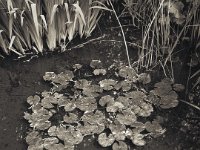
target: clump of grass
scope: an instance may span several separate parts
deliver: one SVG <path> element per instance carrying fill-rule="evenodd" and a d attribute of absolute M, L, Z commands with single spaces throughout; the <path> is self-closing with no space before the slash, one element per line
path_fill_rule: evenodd
<path fill-rule="evenodd" d="M 100 10 L 92 7 L 103 4 L 104 0 L 97 1 L 91 0 L 82 1 L 72 0 L 46 0 L 42 1 L 38 0 L 18 0 L 17 2 L 13 0 L 0 0 L 0 46 L 4 53 L 8 55 L 13 52 L 19 55 L 25 55 L 29 50 L 33 50 L 38 53 L 42 53 L 44 50 L 44 45 L 47 45 L 49 49 L 53 51 L 56 47 L 61 46 L 63 52 L 66 50 L 67 43 L 71 41 L 78 33 L 82 37 L 89 37 L 95 28 L 98 21 L 101 15 Z"/>
<path fill-rule="evenodd" d="M 133 20 L 133 24 L 142 28 L 143 34 L 142 49 L 140 50 L 138 63 L 140 67 L 144 67 L 148 69 L 148 68 L 160 63 L 164 70 L 168 61 L 170 62 L 171 72 L 171 76 L 173 79 L 173 66 L 172 59 L 173 53 L 178 44 L 180 44 L 187 35 L 191 43 L 198 45 L 199 42 L 193 42 L 200 40 L 200 18 L 199 14 L 200 10 L 200 0 L 187 1 L 187 2 L 180 0 L 176 1 L 172 0 L 163 0 L 159 1 L 155 0 L 150 1 L 148 0 L 125 0 L 125 6 L 131 16 Z"/>

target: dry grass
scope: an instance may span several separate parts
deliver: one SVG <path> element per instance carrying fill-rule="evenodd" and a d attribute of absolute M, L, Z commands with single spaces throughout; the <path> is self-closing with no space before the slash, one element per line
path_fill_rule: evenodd
<path fill-rule="evenodd" d="M 200 1 L 198 0 L 188 1 L 187 3 L 183 3 L 182 0 L 177 1 L 171 0 L 163 0 L 159 1 L 155 0 L 125 0 L 126 4 L 125 5 L 128 11 L 131 15 L 133 19 L 133 24 L 140 27 L 143 31 L 143 47 L 140 51 L 139 56 L 139 67 L 144 67 L 148 69 L 149 68 L 157 64 L 161 64 L 164 70 L 167 63 L 170 63 L 171 71 L 171 76 L 173 79 L 173 66 L 172 59 L 173 53 L 178 44 L 180 44 L 185 37 L 187 36 L 191 43 L 196 44 L 199 48 L 200 32 Z"/>

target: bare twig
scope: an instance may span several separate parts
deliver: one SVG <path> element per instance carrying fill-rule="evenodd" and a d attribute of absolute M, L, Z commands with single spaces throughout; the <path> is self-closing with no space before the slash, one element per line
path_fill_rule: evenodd
<path fill-rule="evenodd" d="M 122 25 L 118 17 L 113 5 L 111 1 L 112 0 L 109 0 L 109 2 L 112 8 L 112 10 L 116 18 L 121 29 L 122 34 L 123 38 L 126 51 L 128 63 L 129 67 L 131 67 L 131 65 L 129 55 L 128 48 L 125 36 Z"/>
<path fill-rule="evenodd" d="M 83 43 L 77 45 L 66 50 L 70 50 L 83 47 L 85 45 L 90 43 L 101 39 L 105 37 L 105 34 L 101 36 L 100 37 L 89 40 Z"/>
<path fill-rule="evenodd" d="M 196 109 L 200 111 L 200 107 L 197 106 L 193 104 L 183 100 L 179 100 L 182 102 Z"/>
<path fill-rule="evenodd" d="M 112 42 L 121 43 L 125 41 L 113 40 L 100 40 L 100 42 Z M 126 43 L 133 46 L 140 48 L 141 48 L 143 47 L 135 43 L 131 42 L 129 42 L 127 41 Z"/>

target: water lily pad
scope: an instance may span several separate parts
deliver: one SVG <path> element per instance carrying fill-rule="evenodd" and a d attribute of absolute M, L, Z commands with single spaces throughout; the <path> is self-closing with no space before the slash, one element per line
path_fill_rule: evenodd
<path fill-rule="evenodd" d="M 177 92 L 181 92 L 184 91 L 185 87 L 184 85 L 180 84 L 173 84 L 173 90 Z"/>
<path fill-rule="evenodd" d="M 91 81 L 89 81 L 85 79 L 82 79 L 75 81 L 75 83 L 74 87 L 78 89 L 82 89 L 88 87 L 90 84 L 91 86 Z"/>
<path fill-rule="evenodd" d="M 164 109 L 167 109 L 175 107 L 178 105 L 179 101 L 177 100 L 178 96 L 176 93 L 177 92 L 172 91 L 168 94 L 170 95 L 162 96 L 159 102 L 160 107 Z"/>
<path fill-rule="evenodd" d="M 129 103 L 129 98 L 124 96 L 118 96 L 116 100 L 114 101 L 122 103 L 124 106 L 124 107 L 128 108 L 130 106 Z"/>
<path fill-rule="evenodd" d="M 64 116 L 63 119 L 64 122 L 69 123 L 76 123 L 78 120 L 78 116 L 77 115 L 73 113 L 69 113 L 69 114 Z"/>
<path fill-rule="evenodd" d="M 58 106 L 60 107 L 64 107 L 65 111 L 68 112 L 73 111 L 76 107 L 76 105 L 75 100 L 69 99 L 68 97 L 64 96 L 63 97 L 58 99 Z"/>
<path fill-rule="evenodd" d="M 99 100 L 99 104 L 102 106 L 106 106 L 107 104 L 115 102 L 114 101 L 114 97 L 110 96 L 111 95 L 107 95 L 100 98 L 102 99 Z"/>
<path fill-rule="evenodd" d="M 32 113 L 33 114 L 25 113 L 24 117 L 30 124 L 30 126 L 39 130 L 43 130 L 47 129 L 51 126 L 51 122 L 48 120 L 51 116 L 52 117 L 53 114 L 47 110 L 43 108 L 42 108 L 36 112 Z"/>
<path fill-rule="evenodd" d="M 50 138 L 46 138 L 42 139 L 44 140 L 43 146 L 44 144 L 44 148 L 49 150 L 50 148 L 51 150 L 51 147 L 59 143 L 59 140 L 55 137 L 48 137 Z"/>
<path fill-rule="evenodd" d="M 107 72 L 106 69 L 95 69 L 93 72 L 94 75 L 106 75 Z"/>
<path fill-rule="evenodd" d="M 135 105 L 139 105 L 142 101 L 143 102 L 146 97 L 147 97 L 146 94 L 140 91 L 132 91 L 130 92 L 125 94 L 126 97 L 130 99 L 129 101 L 129 105 L 133 105 L 131 104 Z"/>
<path fill-rule="evenodd" d="M 44 80 L 47 81 L 52 81 L 54 83 L 63 85 L 67 85 L 68 83 L 68 81 L 72 81 L 72 80 L 74 77 L 74 75 L 72 71 L 67 70 L 64 72 L 59 73 L 61 74 L 56 74 L 53 72 L 46 72 L 44 77 L 43 75 Z"/>
<path fill-rule="evenodd" d="M 82 97 L 76 100 L 76 104 L 77 108 L 78 108 L 82 111 L 87 112 L 91 112 L 97 109 L 97 105 L 96 100 L 94 97 Z"/>
<path fill-rule="evenodd" d="M 118 82 L 112 79 L 105 79 L 99 82 L 100 86 L 101 87 L 105 90 L 110 91 L 108 90 L 112 90 L 117 83 Z"/>
<path fill-rule="evenodd" d="M 131 137 L 131 140 L 134 145 L 139 146 L 144 146 L 146 143 L 144 139 L 142 138 L 146 137 L 142 134 L 138 133 L 134 133 Z"/>
<path fill-rule="evenodd" d="M 119 142 L 115 142 L 112 146 L 112 150 L 128 150 L 128 147 L 126 143 L 122 141 L 117 141 Z"/>
<path fill-rule="evenodd" d="M 83 89 L 83 94 L 89 97 L 98 97 L 99 96 L 99 92 L 100 93 L 104 90 L 98 85 L 90 85 L 84 88 Z"/>
<path fill-rule="evenodd" d="M 80 131 L 75 130 L 75 128 L 70 126 L 70 127 L 66 129 L 65 127 L 58 127 L 56 133 L 57 137 L 62 140 L 65 142 L 63 143 L 70 143 L 70 145 L 74 145 L 78 144 L 82 142 L 83 138 L 82 133 L 81 135 Z"/>
<path fill-rule="evenodd" d="M 162 128 L 160 124 L 156 121 L 152 121 L 152 122 L 149 121 L 145 123 L 145 127 L 147 131 L 153 134 L 153 136 L 158 136 L 164 133 L 166 130 Z"/>
<path fill-rule="evenodd" d="M 126 66 L 126 67 L 121 68 L 118 73 L 119 76 L 129 80 L 133 82 L 136 82 L 137 78 L 137 73 L 134 68 Z"/>
<path fill-rule="evenodd" d="M 104 131 L 105 127 L 105 125 L 103 124 L 91 124 L 87 122 L 84 122 L 84 125 L 80 125 L 77 127 L 77 131 L 78 129 L 82 134 L 82 135 L 86 136 L 87 135 L 99 134 Z"/>
<path fill-rule="evenodd" d="M 43 140 L 41 136 L 38 131 L 34 131 L 34 130 L 30 132 L 29 132 L 26 137 L 26 143 L 30 145 L 35 145 L 43 142 Z"/>
<path fill-rule="evenodd" d="M 123 109 L 125 106 L 120 102 L 115 101 L 117 102 L 112 102 L 108 103 L 107 108 L 106 106 L 106 111 L 109 112 L 115 113 L 116 112 Z"/>
<path fill-rule="evenodd" d="M 48 130 L 49 137 L 50 136 L 57 136 L 57 127 L 55 126 L 51 126 Z"/>
<path fill-rule="evenodd" d="M 111 134 L 107 136 L 106 133 L 101 133 L 98 137 L 98 142 L 102 147 L 106 147 L 110 146 L 114 143 L 115 139 L 113 135 Z"/>
<path fill-rule="evenodd" d="M 118 113 L 116 117 L 116 118 L 121 124 L 130 125 L 131 125 L 135 122 L 137 118 L 134 112 L 133 112 L 129 109 L 125 110 L 123 110 L 122 113 Z"/>
<path fill-rule="evenodd" d="M 70 144 L 64 145 L 60 143 L 56 144 L 52 144 L 49 148 L 46 149 L 49 150 L 74 150 L 74 145 L 68 145 Z"/>
<path fill-rule="evenodd" d="M 172 83 L 170 79 L 166 78 L 164 79 L 160 82 L 159 82 L 154 85 L 155 89 L 152 91 L 155 95 L 160 96 L 168 95 L 169 92 L 172 91 Z"/>
<path fill-rule="evenodd" d="M 82 68 L 82 65 L 80 64 L 74 64 L 73 67 L 74 71 L 78 70 Z"/>
<path fill-rule="evenodd" d="M 123 91 L 127 91 L 131 90 L 132 86 L 132 81 L 128 80 L 124 80 L 119 82 L 113 87 L 117 90 L 123 89 L 121 90 Z"/>
<path fill-rule="evenodd" d="M 49 109 L 54 107 L 53 103 L 54 104 L 57 104 L 57 99 L 52 96 L 50 97 L 46 97 L 41 100 L 41 105 L 45 108 Z"/>
<path fill-rule="evenodd" d="M 29 96 L 27 99 L 27 103 L 29 103 L 31 105 L 35 105 L 39 103 L 40 101 L 40 97 L 37 95 L 33 96 Z"/>
<path fill-rule="evenodd" d="M 43 79 L 46 81 L 52 81 L 56 76 L 57 75 L 53 72 L 45 72 L 45 76 L 44 74 Z"/>
<path fill-rule="evenodd" d="M 81 117 L 81 119 L 84 123 L 85 122 L 92 124 L 103 124 L 105 121 L 105 116 L 102 112 L 97 110 L 94 114 L 94 112 L 86 113 Z"/>
<path fill-rule="evenodd" d="M 92 60 L 90 63 L 90 67 L 95 69 L 99 69 L 102 68 L 102 62 L 99 60 Z"/>
<path fill-rule="evenodd" d="M 125 125 L 120 123 L 121 122 L 116 121 L 114 122 L 113 123 L 109 125 L 109 129 L 111 130 L 112 134 L 117 141 L 121 141 L 125 140 L 126 134 L 126 126 Z"/>
<path fill-rule="evenodd" d="M 143 84 L 147 84 L 151 82 L 151 78 L 150 74 L 146 73 L 141 73 L 140 75 L 139 73 L 138 80 L 138 81 L 142 83 Z"/>

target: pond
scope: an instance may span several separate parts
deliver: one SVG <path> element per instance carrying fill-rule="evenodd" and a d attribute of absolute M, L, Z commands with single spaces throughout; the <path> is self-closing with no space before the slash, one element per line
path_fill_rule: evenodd
<path fill-rule="evenodd" d="M 50 87 L 48 83 L 44 81 L 42 77 L 45 75 L 45 72 L 52 72 L 59 73 L 71 68 L 75 64 L 79 64 L 86 65 L 90 64 L 91 60 L 101 60 L 103 64 L 106 68 L 115 63 L 123 62 L 126 63 L 125 53 L 123 47 L 123 43 L 119 43 L 99 40 L 86 44 L 82 47 L 73 49 L 73 50 L 58 54 L 49 54 L 27 61 L 25 59 L 17 60 L 6 59 L 1 61 L 0 70 L 0 144 L 0 149 L 5 150 L 23 150 L 27 149 L 27 145 L 25 141 L 26 132 L 27 132 L 29 128 L 28 123 L 23 117 L 29 106 L 26 102 L 27 97 L 46 90 L 50 90 Z M 200 133 L 199 128 L 200 130 L 199 112 L 193 108 L 185 104 L 180 102 L 178 107 L 165 110 L 159 109 L 155 109 L 153 116 L 160 117 L 164 120 L 163 126 L 167 131 L 161 136 L 157 138 L 148 139 L 146 145 L 141 147 L 130 144 L 131 149 L 144 150 L 152 150 L 156 149 L 169 150 L 196 149 L 200 149 Z M 78 150 L 90 150 L 111 149 L 111 147 L 103 148 L 98 144 L 96 137 L 87 136 L 83 140 L 83 142 L 74 148 Z M 186 84 L 184 79 L 187 79 L 187 68 L 181 67 L 177 64 L 176 78 L 178 83 Z M 153 72 L 152 81 L 155 83 L 160 81 L 163 76 L 159 71 Z M 135 58 L 137 53 L 137 48 L 131 47 L 130 54 L 131 58 Z M 180 94 L 180 98 L 184 98 L 184 94 Z M 109 38 L 104 38 L 104 40 L 108 40 Z"/>

